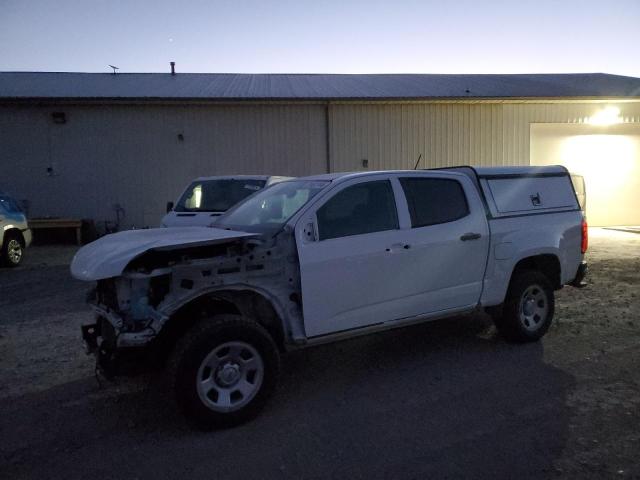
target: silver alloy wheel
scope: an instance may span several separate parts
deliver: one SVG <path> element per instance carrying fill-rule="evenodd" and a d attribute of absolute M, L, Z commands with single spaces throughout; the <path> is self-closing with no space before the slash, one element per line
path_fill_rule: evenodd
<path fill-rule="evenodd" d="M 19 264 L 23 254 L 22 247 L 19 241 L 15 239 L 10 239 L 7 245 L 7 255 L 10 262 L 16 265 Z"/>
<path fill-rule="evenodd" d="M 255 348 L 249 344 L 241 341 L 233 341 L 219 345 L 207 355 L 200 365 L 197 375 L 197 388 L 199 397 L 206 406 L 212 410 L 225 413 L 238 410 L 247 405 L 255 396 L 261 387 L 264 376 L 264 364 L 261 356 Z"/>
<path fill-rule="evenodd" d="M 537 284 L 533 284 L 526 288 L 521 297 L 519 305 L 519 320 L 527 331 L 535 331 L 543 325 L 549 313 L 549 302 L 545 290 Z"/>

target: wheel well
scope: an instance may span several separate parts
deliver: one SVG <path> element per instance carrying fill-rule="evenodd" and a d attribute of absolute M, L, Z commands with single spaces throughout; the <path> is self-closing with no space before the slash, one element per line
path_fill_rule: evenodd
<path fill-rule="evenodd" d="M 537 270 L 544 274 L 548 279 L 555 291 L 561 287 L 561 266 L 558 257 L 552 254 L 544 254 L 525 258 L 519 261 L 515 266 L 512 275 L 513 279 L 514 274 L 523 270 Z"/>
<path fill-rule="evenodd" d="M 197 322 L 217 314 L 232 314 L 241 315 L 255 321 L 267 330 L 278 347 L 283 351 L 285 337 L 282 321 L 270 301 L 258 293 L 250 290 L 243 290 L 239 291 L 220 291 L 198 297 L 177 310 L 165 324 L 155 341 L 155 347 L 164 359 L 173 348 L 176 342 Z"/>
<path fill-rule="evenodd" d="M 17 228 L 12 228 L 5 231 L 4 232 L 3 243 L 9 237 L 13 235 L 17 236 L 23 248 L 25 247 L 25 241 L 22 232 Z"/>

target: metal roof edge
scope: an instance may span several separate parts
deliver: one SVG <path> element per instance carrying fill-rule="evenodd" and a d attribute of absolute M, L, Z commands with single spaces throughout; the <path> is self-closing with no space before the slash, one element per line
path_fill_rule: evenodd
<path fill-rule="evenodd" d="M 0 97 L 0 104 L 100 104 L 105 103 L 114 104 L 164 104 L 168 105 L 183 104 L 280 104 L 330 104 L 334 105 L 347 104 L 382 104 L 386 103 L 395 104 L 420 103 L 454 103 L 467 104 L 482 103 L 503 104 L 526 103 L 605 103 L 609 102 L 626 103 L 635 103 L 640 102 L 640 96 L 595 96 L 537 97 L 358 97 L 350 98 L 336 97 L 318 98 L 310 97 L 274 97 L 246 98 L 242 97 L 232 98 L 184 97 L 87 97 Z"/>

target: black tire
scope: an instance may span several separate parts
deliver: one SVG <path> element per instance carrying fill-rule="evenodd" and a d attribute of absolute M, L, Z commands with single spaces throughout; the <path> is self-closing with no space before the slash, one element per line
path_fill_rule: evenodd
<path fill-rule="evenodd" d="M 245 422 L 255 417 L 263 407 L 276 386 L 280 365 L 278 348 L 267 331 L 257 323 L 237 315 L 217 315 L 208 319 L 204 319 L 195 325 L 180 339 L 171 356 L 168 366 L 169 379 L 172 385 L 178 405 L 189 422 L 196 428 L 203 430 L 231 427 Z M 261 373 L 253 373 L 253 381 L 256 385 L 252 394 L 242 398 L 240 402 L 248 402 L 240 407 L 229 406 L 230 411 L 220 411 L 223 407 L 223 400 L 218 397 L 219 392 L 225 391 L 230 401 L 234 394 L 243 394 L 239 390 L 230 392 L 237 385 L 221 384 L 226 367 L 236 368 L 236 382 L 249 383 L 250 367 L 246 369 L 242 359 L 235 357 L 239 361 L 226 360 L 229 353 L 221 361 L 215 352 L 224 352 L 225 345 L 249 345 L 239 356 L 250 354 L 249 361 L 260 362 L 262 367 Z M 215 370 L 207 365 L 207 360 L 220 363 Z M 203 394 L 205 379 L 211 386 L 209 392 Z M 222 402 L 217 406 L 216 401 Z"/>
<path fill-rule="evenodd" d="M 0 261 L 4 266 L 11 267 L 16 267 L 20 265 L 24 258 L 25 249 L 24 246 L 24 241 L 20 233 L 13 232 L 9 232 L 5 234 L 2 247 Z M 19 248 L 19 258 L 16 258 L 16 248 Z"/>
<path fill-rule="evenodd" d="M 539 271 L 531 270 L 524 270 L 514 273 L 508 289 L 507 295 L 502 309 L 494 314 L 494 322 L 501 335 L 510 341 L 521 343 L 537 341 L 549 330 L 554 314 L 554 292 L 547 277 Z"/>

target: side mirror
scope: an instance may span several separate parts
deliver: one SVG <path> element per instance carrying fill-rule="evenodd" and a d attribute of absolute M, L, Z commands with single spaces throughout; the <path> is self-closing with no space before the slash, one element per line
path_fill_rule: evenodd
<path fill-rule="evenodd" d="M 313 221 L 309 221 L 304 225 L 303 232 L 303 237 L 305 242 L 314 242 L 318 240 L 315 225 Z"/>
<path fill-rule="evenodd" d="M 168 201 L 166 205 L 166 212 L 168 213 L 173 210 L 174 206 L 174 202 L 172 201 Z"/>

